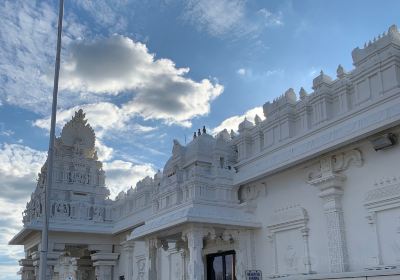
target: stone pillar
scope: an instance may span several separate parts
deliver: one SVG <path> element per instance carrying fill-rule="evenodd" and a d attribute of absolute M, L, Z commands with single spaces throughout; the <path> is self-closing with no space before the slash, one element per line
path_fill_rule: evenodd
<path fill-rule="evenodd" d="M 112 267 L 113 265 L 106 263 L 106 264 L 103 262 L 99 262 L 94 264 L 95 268 L 95 274 L 96 280 L 103 280 L 112 279 Z"/>
<path fill-rule="evenodd" d="M 72 278 L 73 279 L 77 279 L 77 276 L 78 266 L 75 258 L 65 255 L 60 257 L 59 263 L 55 270 L 55 272 L 59 274 L 58 275 L 59 279 L 68 279 L 68 277 Z"/>
<path fill-rule="evenodd" d="M 348 271 L 349 264 L 345 233 L 344 219 L 341 200 L 343 195 L 343 184 L 346 178 L 344 175 L 339 174 L 333 170 L 335 170 L 333 158 L 332 156 L 321 158 L 320 163 L 320 172 L 317 177 L 313 178 L 309 182 L 310 184 L 317 187 L 320 191 L 319 196 L 323 201 L 323 208 L 327 223 L 328 243 L 330 262 L 330 272 L 343 272 Z"/>
<path fill-rule="evenodd" d="M 84 258 L 82 259 L 83 258 L 79 259 L 75 259 L 75 260 L 74 264 L 78 267 L 77 274 L 77 280 L 94 280 L 94 271 L 93 264 L 92 260 Z M 62 279 L 60 278 L 60 280 L 64 280 Z"/>
<path fill-rule="evenodd" d="M 91 258 L 93 262 L 93 266 L 95 267 L 95 272 L 96 280 L 108 280 L 112 279 L 113 266 L 115 266 L 117 260 L 119 255 L 118 253 L 109 253 L 99 252 L 91 255 Z"/>
<path fill-rule="evenodd" d="M 234 234 L 233 236 L 235 244 L 236 256 L 237 257 L 236 264 L 236 277 L 239 279 L 245 279 L 245 270 L 250 268 L 254 268 L 253 264 L 252 263 L 252 259 L 250 255 L 251 247 L 250 231 L 246 230 L 241 230 L 239 231 L 238 231 L 236 237 Z"/>
<path fill-rule="evenodd" d="M 304 263 L 307 275 L 313 273 L 311 267 L 311 262 L 309 246 L 309 228 L 307 227 L 305 227 L 301 229 L 304 245 Z"/>
<path fill-rule="evenodd" d="M 157 280 L 157 239 L 147 239 L 146 242 L 145 249 L 146 267 L 145 272 L 144 279 L 153 280 Z"/>
<path fill-rule="evenodd" d="M 187 268 L 186 270 L 187 264 L 187 251 L 185 247 L 185 243 L 182 239 L 178 239 L 175 243 L 175 248 L 177 252 L 180 252 L 181 261 L 182 269 L 182 274 L 180 279 L 176 279 L 179 280 L 183 280 L 187 279 Z"/>
<path fill-rule="evenodd" d="M 133 258 L 134 242 L 132 241 L 127 241 L 122 244 L 122 247 L 126 255 L 126 272 L 125 270 L 126 276 L 126 280 L 133 280 Z"/>
<path fill-rule="evenodd" d="M 187 242 L 189 256 L 187 269 L 188 279 L 193 280 L 204 280 L 204 266 L 202 253 L 203 245 L 204 232 L 200 229 L 195 228 L 191 228 L 191 229 L 183 233 L 183 237 Z"/>
<path fill-rule="evenodd" d="M 57 263 L 60 253 L 58 252 L 48 252 L 47 268 L 46 279 L 47 280 L 52 280 L 53 275 L 54 271 L 54 267 Z M 40 257 L 40 253 L 41 252 L 37 251 L 32 253 L 32 263 L 34 268 L 35 276 L 35 280 L 39 280 L 40 274 L 39 276 Z"/>
<path fill-rule="evenodd" d="M 244 229 L 237 229 L 235 230 L 226 230 L 223 232 L 222 239 L 226 242 L 232 243 L 236 254 L 235 274 L 237 279 L 245 279 L 245 270 L 250 269 L 255 269 L 255 265 L 252 254 L 253 254 L 252 249 L 251 231 Z"/>
<path fill-rule="evenodd" d="M 21 280 L 35 280 L 35 268 L 34 268 L 32 259 L 21 259 L 20 261 L 19 259 L 19 264 L 21 267 L 18 273 L 20 276 L 21 274 Z"/>

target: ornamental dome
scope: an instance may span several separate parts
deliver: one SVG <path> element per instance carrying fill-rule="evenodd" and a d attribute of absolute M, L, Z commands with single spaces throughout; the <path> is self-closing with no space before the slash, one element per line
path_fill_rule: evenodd
<path fill-rule="evenodd" d="M 93 130 L 89 124 L 87 124 L 87 120 L 85 120 L 85 115 L 82 109 L 80 109 L 64 127 L 61 133 L 61 139 L 64 145 L 69 146 L 78 146 L 82 149 L 86 150 L 87 152 L 94 151 L 95 145 L 95 134 Z"/>
<path fill-rule="evenodd" d="M 195 138 L 188 144 L 186 148 L 185 165 L 187 165 L 195 161 L 212 162 L 213 155 L 213 151 L 215 146 L 215 138 L 210 135 L 206 133 L 203 133 Z"/>
<path fill-rule="evenodd" d="M 244 121 L 239 124 L 239 129 L 238 129 L 240 133 L 245 130 L 248 129 L 252 128 L 254 125 L 253 123 L 246 119 L 248 118 L 245 117 Z"/>

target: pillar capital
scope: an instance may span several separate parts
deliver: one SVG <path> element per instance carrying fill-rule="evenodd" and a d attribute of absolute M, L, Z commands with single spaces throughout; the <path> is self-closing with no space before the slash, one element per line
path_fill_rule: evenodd
<path fill-rule="evenodd" d="M 19 264 L 21 267 L 19 271 L 18 270 L 18 275 L 21 275 L 21 280 L 35 280 L 35 268 L 34 268 L 32 259 L 21 259 L 20 261 L 19 259 Z"/>
<path fill-rule="evenodd" d="M 113 266 L 116 265 L 116 260 L 118 259 L 119 253 L 102 252 L 98 252 L 90 255 L 93 262 L 93 266 L 95 267 L 95 271 L 96 279 L 99 280 L 107 280 L 112 279 L 112 274 L 111 276 Z"/>

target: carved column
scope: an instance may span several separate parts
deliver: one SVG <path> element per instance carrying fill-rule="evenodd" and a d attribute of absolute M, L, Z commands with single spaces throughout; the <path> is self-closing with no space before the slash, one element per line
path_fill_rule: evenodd
<path fill-rule="evenodd" d="M 204 233 L 203 230 L 196 228 L 191 228 L 183 233 L 182 236 L 187 242 L 189 256 L 187 268 L 187 275 L 189 280 L 204 280 L 204 266 L 202 253 Z"/>
<path fill-rule="evenodd" d="M 95 275 L 97 280 L 107 280 L 112 279 L 112 269 L 115 265 L 119 254 L 117 253 L 108 253 L 98 252 L 100 253 L 95 253 L 91 255 L 91 259 L 93 260 L 93 265 L 95 268 Z"/>
<path fill-rule="evenodd" d="M 54 272 L 54 267 L 56 264 L 58 260 L 58 258 L 60 254 L 59 252 L 48 252 L 47 268 L 46 279 L 47 280 L 52 280 L 52 279 Z M 37 251 L 32 253 L 32 263 L 34 268 L 35 278 L 37 280 L 39 280 L 39 275 L 40 257 L 40 253 L 41 252 Z"/>
<path fill-rule="evenodd" d="M 343 183 L 347 177 L 336 172 L 335 171 L 335 158 L 331 156 L 327 156 L 320 160 L 320 174 L 315 178 L 311 178 L 309 183 L 319 188 L 320 192 L 318 196 L 322 198 L 324 211 L 327 223 L 329 256 L 330 258 L 330 272 L 343 272 L 348 271 L 349 262 L 348 261 L 348 255 L 345 234 L 344 218 L 343 213 L 341 200 L 343 195 Z"/>
<path fill-rule="evenodd" d="M 251 248 L 251 234 L 249 230 L 225 230 L 222 236 L 223 240 L 227 242 L 233 243 L 236 254 L 235 274 L 238 279 L 245 279 L 245 270 L 248 269 L 254 268 L 254 264 L 252 263 Z"/>
<path fill-rule="evenodd" d="M 127 259 L 126 268 L 126 280 L 133 280 L 133 258 L 134 242 L 132 241 L 127 241 L 123 243 L 123 250 L 125 251 Z"/>
<path fill-rule="evenodd" d="M 20 261 L 19 259 L 19 264 L 21 267 L 18 273 L 20 276 L 21 274 L 21 280 L 35 280 L 35 268 L 34 268 L 32 259 L 21 259 Z"/>
<path fill-rule="evenodd" d="M 83 258 L 80 259 L 75 259 L 74 264 L 75 265 L 77 266 L 77 280 L 90 280 L 94 279 L 94 273 L 93 262 L 89 259 Z M 61 278 L 58 280 L 62 280 Z"/>
<path fill-rule="evenodd" d="M 68 277 L 72 277 L 72 279 L 77 279 L 78 266 L 76 262 L 76 259 L 72 257 L 64 255 L 60 257 L 59 264 L 56 268 L 55 271 L 59 275 L 59 279 L 68 279 Z"/>
<path fill-rule="evenodd" d="M 95 268 L 95 274 L 96 280 L 103 280 L 112 279 L 112 265 L 107 265 L 100 263 L 96 263 L 94 264 Z"/>
<path fill-rule="evenodd" d="M 153 280 L 157 280 L 157 239 L 148 239 L 146 240 L 145 251 L 146 267 L 145 272 L 144 279 Z"/>
<path fill-rule="evenodd" d="M 186 263 L 187 257 L 187 251 L 185 248 L 185 244 L 183 240 L 182 239 L 178 239 L 175 243 L 175 248 L 177 252 L 180 252 L 181 262 L 182 267 L 182 271 L 181 278 L 176 280 L 183 280 L 187 279 L 187 271 L 186 266 L 187 268 L 187 261 Z"/>
<path fill-rule="evenodd" d="M 309 228 L 305 227 L 301 229 L 304 245 L 304 263 L 306 271 L 306 273 L 311 274 L 312 272 L 311 266 L 311 262 L 309 246 Z"/>

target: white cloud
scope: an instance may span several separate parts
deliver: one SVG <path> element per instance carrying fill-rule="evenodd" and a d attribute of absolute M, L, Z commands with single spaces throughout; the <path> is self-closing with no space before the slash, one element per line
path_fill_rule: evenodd
<path fill-rule="evenodd" d="M 124 14 L 124 11 L 126 11 L 126 7 L 129 2 L 128 0 L 114 0 L 110 1 L 106 0 L 95 0 L 97 1 L 89 0 L 74 0 L 74 3 L 79 7 L 86 11 L 97 24 L 101 26 L 106 28 L 112 32 L 119 32 L 125 29 L 128 23 L 127 19 Z"/>
<path fill-rule="evenodd" d="M 151 164 L 134 164 L 130 162 L 119 160 L 115 160 L 113 161 L 104 163 L 104 169 L 106 173 L 106 184 L 110 191 L 113 198 L 121 191 L 125 191 L 131 186 L 135 186 L 137 182 L 147 176 L 152 176 L 157 172 Z"/>
<path fill-rule="evenodd" d="M 150 53 L 145 45 L 126 37 L 116 35 L 109 38 L 86 42 L 81 41 L 71 47 L 70 55 L 62 69 L 60 87 L 74 91 L 85 91 L 115 95 L 125 91 L 133 91 L 133 96 L 131 100 L 120 107 L 127 116 L 139 115 L 145 119 L 163 120 L 166 124 L 177 124 L 190 127 L 192 118 L 210 113 L 210 102 L 220 95 L 224 87 L 207 79 L 197 82 L 187 77 L 188 68 L 177 68 L 172 60 L 166 59 L 155 59 L 155 55 Z"/>
<path fill-rule="evenodd" d="M 258 13 L 262 18 L 265 25 L 265 26 L 269 27 L 270 26 L 280 26 L 284 24 L 283 20 L 283 16 L 281 11 L 279 11 L 276 13 L 274 13 L 268 10 L 268 9 L 263 8 L 259 10 Z"/>
<path fill-rule="evenodd" d="M 122 109 L 112 103 L 104 102 L 83 105 L 64 110 L 59 110 L 57 113 L 57 127 L 61 129 L 72 117 L 78 109 L 83 109 L 84 112 L 89 123 L 94 130 L 96 135 L 99 159 L 104 160 L 110 160 L 113 153 L 113 149 L 103 144 L 103 139 L 115 139 L 118 134 L 118 138 L 141 134 L 147 134 L 155 131 L 158 127 L 147 126 L 131 122 L 131 117 Z M 33 122 L 33 125 L 48 131 L 50 127 L 50 117 L 38 119 Z"/>
<path fill-rule="evenodd" d="M 57 126 L 61 128 L 70 120 L 77 110 L 82 109 L 86 115 L 86 119 L 88 119 L 90 124 L 95 131 L 97 138 L 102 138 L 105 132 L 112 129 L 117 130 L 122 130 L 126 129 L 127 123 L 129 119 L 128 115 L 125 113 L 117 106 L 112 103 L 106 102 L 100 102 L 98 103 L 81 105 L 77 106 L 64 110 L 59 110 L 57 113 Z M 38 127 L 49 131 L 50 125 L 50 117 L 40 119 L 36 120 L 33 124 Z"/>
<path fill-rule="evenodd" d="M 213 135 L 225 129 L 229 130 L 228 131 L 232 130 L 237 131 L 238 129 L 239 124 L 246 118 L 250 121 L 254 122 L 254 119 L 257 114 L 260 118 L 263 118 L 263 108 L 261 107 L 256 107 L 247 111 L 242 115 L 236 115 L 228 118 L 223 121 L 216 127 L 211 130 Z"/>
<path fill-rule="evenodd" d="M 321 70 L 316 70 L 319 68 L 313 67 L 312 66 L 308 73 L 308 76 L 312 78 L 315 78 L 317 75 Z"/>
<path fill-rule="evenodd" d="M 63 109 L 82 104 L 109 102 L 115 94 L 122 94 L 127 97 L 131 96 L 130 101 L 123 99 L 126 103 L 117 106 L 125 112 L 119 115 L 138 115 L 146 119 L 161 120 L 168 124 L 191 125 L 191 119 L 208 113 L 210 109 L 210 102 L 222 93 L 223 87 L 216 82 L 208 79 L 195 81 L 187 77 L 189 69 L 176 67 L 173 61 L 166 59 L 155 59 L 155 55 L 149 52 L 146 45 L 134 41 L 126 37 L 116 35 L 106 39 L 99 39 L 92 41 L 81 40 L 90 33 L 80 22 L 76 11 L 68 11 L 64 19 L 61 81 L 58 107 Z M 0 102 L 15 105 L 43 115 L 50 114 L 52 82 L 56 36 L 57 9 L 53 2 L 31 1 L 5 1 L 0 10 L 0 25 L 3 29 L 0 33 L 0 81 L 2 85 L 0 92 Z M 100 11 L 104 11 L 105 17 L 100 20 L 103 26 L 115 23 L 116 12 L 126 5 L 127 1 L 121 0 L 111 4 L 106 1 L 82 1 L 74 3 L 88 12 L 95 12 L 97 16 Z"/>
<path fill-rule="evenodd" d="M 4 136 L 9 137 L 13 135 L 14 133 L 14 131 L 6 128 L 5 124 L 2 122 L 0 122 L 0 136 Z"/>
<path fill-rule="evenodd" d="M 252 68 L 239 68 L 236 72 L 238 75 L 242 77 L 253 81 L 256 80 L 263 80 L 272 76 L 283 76 L 284 74 L 284 70 L 282 69 L 274 69 L 261 72 L 256 72 L 251 69 Z"/>
<path fill-rule="evenodd" d="M 50 111 L 51 101 L 52 84 L 47 82 L 43 77 L 45 73 L 53 71 L 55 46 L 56 42 L 56 31 L 57 11 L 56 7 L 51 5 L 50 1 L 8 1 L 2 1 L 0 9 L 0 24 L 1 28 L 0 37 L 0 82 L 2 86 L 0 89 L 0 102 L 15 105 L 42 114 Z M 69 42 L 83 35 L 85 28 L 75 21 L 75 17 L 71 16 L 67 13 L 64 20 L 63 41 L 65 47 Z M 70 94 L 67 98 L 61 95 L 59 101 L 59 105 L 77 103 L 82 103 L 80 94 Z"/>
<path fill-rule="evenodd" d="M 231 32 L 244 32 L 241 30 L 243 22 L 245 19 L 245 13 L 246 9 L 244 0 L 190 0 L 186 2 L 184 19 L 201 29 L 204 29 L 213 36 L 219 36 Z"/>
<path fill-rule="evenodd" d="M 42 151 L 35 150 L 26 146 L 15 144 L 9 144 L 5 143 L 0 145 L 0 179 L 2 186 L 2 190 L 0 194 L 0 262 L 3 261 L 0 265 L 1 274 L 0 279 L 14 279 L 15 275 L 18 270 L 17 259 L 23 258 L 23 250 L 22 246 L 9 246 L 8 243 L 11 239 L 22 227 L 22 212 L 29 197 L 35 186 L 35 180 L 40 169 L 46 158 L 47 153 Z"/>
<path fill-rule="evenodd" d="M 24 257 L 24 253 L 23 246 L 9 246 L 8 243 L 15 234 L 21 229 L 22 225 L 22 212 L 26 203 L 22 202 L 11 201 L 7 199 L 0 198 L 0 203 L 1 207 L 0 212 L 0 272 L 1 270 L 0 280 L 4 280 L 19 279 L 16 272 L 20 269 L 17 260 L 18 260 Z"/>
<path fill-rule="evenodd" d="M 28 196 L 35 187 L 30 184 L 34 184 L 36 176 L 41 167 L 45 161 L 47 154 L 46 152 L 35 150 L 23 145 L 15 144 L 9 144 L 5 143 L 0 146 L 0 174 L 2 178 L 2 182 L 3 196 L 7 196 L 12 197 L 17 194 Z"/>
<path fill-rule="evenodd" d="M 107 161 L 112 159 L 113 158 L 114 150 L 113 148 L 106 145 L 100 140 L 98 139 L 96 139 L 96 149 L 99 160 L 103 162 L 103 161 Z"/>
<path fill-rule="evenodd" d="M 246 69 L 245 68 L 241 68 L 237 70 L 237 74 L 241 75 L 242 76 L 246 75 Z"/>
<path fill-rule="evenodd" d="M 229 36 L 234 37 L 239 37 L 249 35 L 253 38 L 260 34 L 260 32 L 266 28 L 283 25 L 283 13 L 280 11 L 274 13 L 264 8 L 254 12 L 247 4 L 247 0 L 190 0 L 184 1 L 185 5 L 183 19 L 197 28 L 202 31 L 205 31 L 212 36 L 219 37 Z"/>

